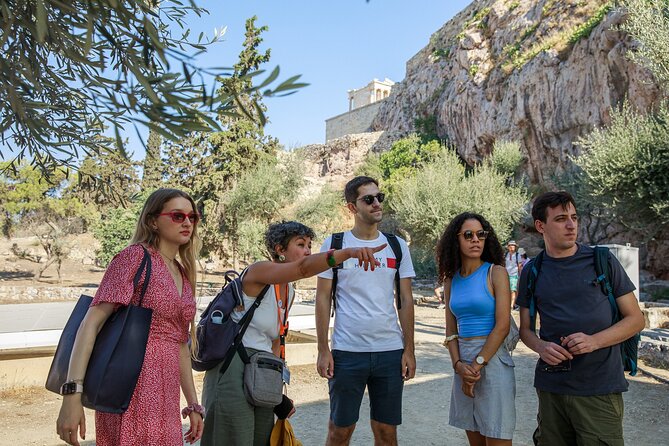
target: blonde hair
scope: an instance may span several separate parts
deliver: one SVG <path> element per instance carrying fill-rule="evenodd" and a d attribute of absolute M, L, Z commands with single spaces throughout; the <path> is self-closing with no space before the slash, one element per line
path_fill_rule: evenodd
<path fill-rule="evenodd" d="M 187 199 L 191 204 L 194 212 L 198 212 L 194 200 L 186 193 L 178 189 L 166 188 L 161 188 L 153 192 L 147 199 L 141 212 L 131 244 L 145 244 L 158 251 L 160 240 L 158 232 L 152 229 L 152 222 L 160 212 L 161 213 L 166 203 L 172 199 L 181 197 Z M 180 246 L 178 256 L 191 286 L 194 299 L 196 294 L 197 258 L 201 245 L 197 230 L 197 223 L 193 227 L 191 236 L 189 242 Z M 190 330 L 192 343 L 196 343 L 195 328 L 195 320 L 192 320 Z"/>

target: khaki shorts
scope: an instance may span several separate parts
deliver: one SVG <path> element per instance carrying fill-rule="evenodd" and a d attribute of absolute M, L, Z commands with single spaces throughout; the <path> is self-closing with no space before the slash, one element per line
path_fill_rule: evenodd
<path fill-rule="evenodd" d="M 593 446 L 597 445 L 624 446 L 622 421 L 624 410 L 623 398 L 621 393 L 592 396 L 580 396 L 562 395 L 538 390 L 539 402 L 538 425 L 533 437 L 535 445 L 544 446 Z"/>

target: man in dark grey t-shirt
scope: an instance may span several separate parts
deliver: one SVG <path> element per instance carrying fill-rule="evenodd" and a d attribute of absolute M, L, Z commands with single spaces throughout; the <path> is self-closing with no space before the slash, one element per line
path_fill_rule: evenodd
<path fill-rule="evenodd" d="M 608 298 L 595 281 L 594 250 L 576 242 L 578 219 L 573 198 L 566 192 L 548 192 L 536 198 L 532 211 L 535 228 L 542 234 L 546 247 L 535 289 L 536 305 L 540 321 L 539 337 L 530 327 L 529 300 L 527 294 L 527 282 L 534 258 L 521 273 L 517 303 L 520 307 L 520 336 L 525 344 L 540 355 L 535 372 L 535 385 L 539 398 L 538 427 L 534 434 L 535 445 L 563 446 L 600 444 L 623 445 L 622 425 L 623 407 L 622 393 L 629 387 L 624 375 L 619 344 L 644 328 L 644 319 L 633 292 L 635 287 L 616 258 L 609 254 L 611 284 L 622 319 L 612 326 L 612 310 Z"/>

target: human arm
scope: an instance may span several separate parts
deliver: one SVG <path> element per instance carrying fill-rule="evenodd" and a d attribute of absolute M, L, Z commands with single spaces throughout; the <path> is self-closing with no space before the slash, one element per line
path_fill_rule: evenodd
<path fill-rule="evenodd" d="M 253 263 L 248 269 L 243 280 L 244 292 L 253 296 L 257 294 L 264 285 L 269 284 L 287 283 L 313 276 L 332 267 L 327 262 L 328 252 L 323 252 L 306 256 L 296 261 L 283 263 L 266 261 Z M 373 248 L 363 247 L 355 247 L 336 250 L 332 253 L 337 265 L 351 258 L 356 258 L 364 270 L 373 269 L 381 264 L 375 259 L 374 254 L 385 249 L 386 243 Z"/>
<path fill-rule="evenodd" d="M 510 327 L 510 308 L 511 294 L 508 273 L 504 267 L 497 265 L 493 265 L 491 276 L 488 286 L 493 285 L 490 290 L 495 299 L 495 324 L 492 330 L 489 334 L 479 354 L 488 362 L 494 356 L 508 334 Z M 479 372 L 484 366 L 472 362 L 471 366 L 475 371 Z"/>
<path fill-rule="evenodd" d="M 76 381 L 83 384 L 89 360 L 98 334 L 105 322 L 113 312 L 115 307 L 113 303 L 104 302 L 89 308 L 77 332 L 70 358 L 67 381 Z M 79 446 L 78 433 L 84 440 L 86 431 L 85 417 L 80 392 L 69 395 L 64 394 L 57 422 L 57 435 L 68 444 Z"/>
<path fill-rule="evenodd" d="M 573 355 L 565 348 L 557 344 L 540 339 L 530 327 L 530 317 L 529 308 L 520 307 L 520 326 L 519 330 L 520 338 L 527 347 L 539 354 L 540 358 L 549 365 L 556 365 L 567 359 L 573 359 Z"/>
<path fill-rule="evenodd" d="M 571 334 L 562 339 L 561 345 L 569 350 L 570 353 L 577 355 L 591 352 L 603 348 L 618 344 L 624 341 L 640 331 L 644 328 L 645 324 L 644 318 L 634 294 L 631 292 L 617 298 L 616 301 L 622 319 L 608 328 L 592 335 L 588 335 L 581 332 Z"/>
<path fill-rule="evenodd" d="M 331 296 L 332 288 L 332 280 L 319 277 L 317 280 L 316 303 L 315 314 L 318 348 L 317 371 L 321 377 L 328 378 L 332 378 L 334 370 L 334 363 L 329 344 L 329 328 L 332 300 Z"/>
<path fill-rule="evenodd" d="M 198 405 L 197 393 L 195 388 L 191 366 L 191 354 L 187 343 L 181 343 L 179 355 L 180 381 L 180 386 L 188 406 Z M 202 414 L 193 410 L 188 415 L 190 424 L 190 428 L 184 435 L 184 440 L 191 444 L 199 440 L 202 436 L 204 424 Z"/>
<path fill-rule="evenodd" d="M 414 378 L 416 370 L 415 350 L 414 339 L 414 306 L 411 283 L 412 278 L 401 278 L 400 285 L 401 307 L 398 311 L 399 321 L 403 332 L 404 348 L 402 359 L 402 375 L 404 380 L 408 380 Z"/>

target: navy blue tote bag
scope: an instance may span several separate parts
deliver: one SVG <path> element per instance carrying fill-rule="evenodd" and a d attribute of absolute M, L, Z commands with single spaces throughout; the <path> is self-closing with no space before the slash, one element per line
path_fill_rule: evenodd
<path fill-rule="evenodd" d="M 133 279 L 133 296 L 137 291 L 142 274 L 146 272 L 140 293 L 138 305 L 130 305 L 120 308 L 109 317 L 98 334 L 88 365 L 84 381 L 84 390 L 81 403 L 86 407 L 98 411 L 112 413 L 122 413 L 127 410 L 141 370 L 146 350 L 153 309 L 142 307 L 143 300 L 150 280 L 152 264 L 148 251 L 144 248 L 144 257 Z M 46 389 L 60 394 L 60 388 L 67 379 L 70 358 L 77 331 L 93 299 L 83 294 L 78 301 L 63 330 L 46 382 Z"/>

